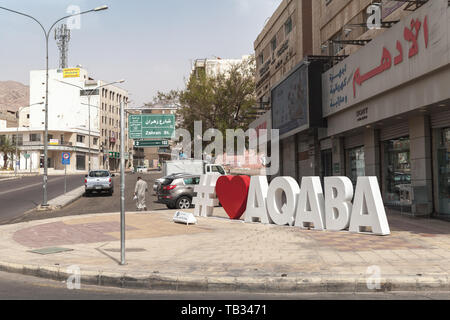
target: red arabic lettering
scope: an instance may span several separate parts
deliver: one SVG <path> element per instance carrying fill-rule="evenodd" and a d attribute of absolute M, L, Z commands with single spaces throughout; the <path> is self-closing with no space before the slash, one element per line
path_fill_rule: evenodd
<path fill-rule="evenodd" d="M 409 58 L 411 58 L 416 55 L 418 54 L 419 50 L 418 44 L 417 39 L 418 41 L 419 32 L 421 27 L 421 23 L 419 19 L 416 20 L 412 19 L 411 24 L 411 28 L 409 28 L 405 27 L 404 32 L 404 39 L 409 42 L 412 42 L 412 45 L 409 51 Z M 414 30 L 416 31 L 414 34 Z"/>
<path fill-rule="evenodd" d="M 356 97 L 356 83 L 360 86 L 366 81 L 387 70 L 391 68 L 392 64 L 392 58 L 391 54 L 388 49 L 387 50 L 384 46 L 380 65 L 365 74 L 361 76 L 360 73 L 360 69 L 358 68 L 355 73 L 354 76 L 353 81 L 354 97 Z"/>
<path fill-rule="evenodd" d="M 403 50 L 402 45 L 400 41 L 397 41 L 397 43 L 396 47 L 399 53 L 399 55 L 394 58 L 394 65 L 397 65 L 403 61 Z"/>
<path fill-rule="evenodd" d="M 429 38 L 428 19 L 428 18 L 429 17 L 425 16 L 424 25 L 424 36 L 425 44 L 426 48 L 428 48 Z"/>

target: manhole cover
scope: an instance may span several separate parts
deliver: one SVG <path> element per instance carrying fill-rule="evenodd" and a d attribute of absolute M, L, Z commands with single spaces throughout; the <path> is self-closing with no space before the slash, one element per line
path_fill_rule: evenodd
<path fill-rule="evenodd" d="M 145 249 L 141 248 L 128 248 L 124 251 L 129 252 L 142 252 L 146 251 Z M 104 249 L 105 251 L 114 252 L 121 252 L 121 250 L 119 249 L 112 248 L 110 249 Z"/>
<path fill-rule="evenodd" d="M 49 248 L 45 248 L 28 251 L 30 252 L 39 254 L 44 255 L 59 253 L 63 252 L 72 251 L 74 250 L 72 249 L 55 247 L 51 247 Z"/>

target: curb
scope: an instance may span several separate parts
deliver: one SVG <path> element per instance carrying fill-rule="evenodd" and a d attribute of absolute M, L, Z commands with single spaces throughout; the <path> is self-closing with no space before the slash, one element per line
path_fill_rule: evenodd
<path fill-rule="evenodd" d="M 204 291 L 215 292 L 223 291 L 236 292 L 270 293 L 322 293 L 326 292 L 335 293 L 404 292 L 427 292 L 431 291 L 450 292 L 449 276 L 445 275 L 407 276 L 385 276 L 381 279 L 379 288 L 369 289 L 367 283 L 367 279 L 363 277 L 309 276 L 295 278 L 281 277 L 256 278 L 252 277 L 233 277 L 167 276 L 151 274 L 129 274 L 125 273 L 81 270 L 80 279 L 82 284 L 135 289 L 206 292 Z M 74 277 L 73 273 L 67 272 L 67 268 L 58 266 L 50 267 L 46 266 L 26 265 L 4 262 L 0 262 L 0 271 L 15 273 L 65 282 Z"/>
<path fill-rule="evenodd" d="M 75 189 L 67 193 L 53 199 L 49 201 L 48 202 L 49 207 L 45 208 L 40 205 L 37 208 L 38 211 L 51 211 L 60 209 L 72 203 L 82 197 L 85 192 L 85 188 L 86 187 L 82 186 L 80 187 Z"/>

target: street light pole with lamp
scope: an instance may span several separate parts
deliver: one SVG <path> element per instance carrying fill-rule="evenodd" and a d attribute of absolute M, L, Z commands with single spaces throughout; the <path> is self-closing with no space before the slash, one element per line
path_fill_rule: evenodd
<path fill-rule="evenodd" d="M 97 12 L 102 11 L 108 9 L 108 6 L 104 5 L 90 10 L 70 15 L 65 16 L 55 21 L 47 31 L 42 24 L 35 18 L 30 15 L 17 11 L 0 6 L 0 9 L 24 16 L 29 18 L 38 23 L 44 33 L 45 38 L 46 42 L 46 83 L 45 106 L 45 122 L 44 145 L 44 165 L 43 188 L 43 200 L 42 207 L 48 207 L 47 198 L 47 191 L 48 169 L 48 104 L 48 91 L 49 69 L 49 39 L 50 33 L 54 26 L 59 22 L 65 19 L 73 17 L 78 16 L 92 12 Z"/>
<path fill-rule="evenodd" d="M 16 159 L 15 172 L 15 176 L 17 176 L 17 171 L 18 171 L 17 167 L 18 151 L 18 136 L 19 126 L 19 122 L 17 123 L 16 138 Z M 20 119 L 20 113 L 22 109 L 30 107 L 36 105 L 40 105 L 44 104 L 44 102 L 40 102 L 38 103 L 33 104 L 26 106 L 20 107 L 17 112 L 18 116 L 17 118 Z M 20 163 L 20 158 L 19 161 Z"/>
<path fill-rule="evenodd" d="M 111 85 L 125 82 L 125 80 L 123 79 L 109 83 L 98 86 L 92 89 L 87 89 L 77 85 L 70 83 L 54 79 L 57 81 L 64 84 L 73 86 L 78 88 L 81 90 L 90 90 L 90 93 L 87 95 L 88 99 L 88 114 L 89 112 L 88 118 L 89 126 L 88 124 L 89 140 L 88 146 L 89 144 L 88 163 L 88 170 L 90 173 L 91 167 L 91 122 L 90 117 L 91 113 L 90 106 L 91 108 L 90 99 L 94 92 L 99 89 L 103 87 Z"/>

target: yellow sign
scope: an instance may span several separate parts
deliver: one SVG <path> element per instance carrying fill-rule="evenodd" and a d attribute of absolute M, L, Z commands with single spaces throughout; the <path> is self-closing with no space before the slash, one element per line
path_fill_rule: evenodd
<path fill-rule="evenodd" d="M 63 69 L 63 78 L 75 78 L 80 77 L 80 68 L 66 68 L 68 69 Z"/>

